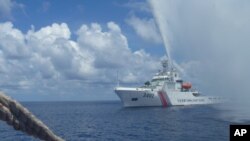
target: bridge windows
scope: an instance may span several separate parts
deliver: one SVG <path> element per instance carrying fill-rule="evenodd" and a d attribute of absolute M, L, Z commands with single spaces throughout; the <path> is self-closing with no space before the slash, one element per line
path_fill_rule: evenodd
<path fill-rule="evenodd" d="M 139 99 L 137 98 L 131 98 L 131 101 L 137 101 Z"/>

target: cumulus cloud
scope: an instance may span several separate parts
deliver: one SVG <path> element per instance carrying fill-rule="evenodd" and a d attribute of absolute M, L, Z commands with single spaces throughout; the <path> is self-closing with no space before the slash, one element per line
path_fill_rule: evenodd
<path fill-rule="evenodd" d="M 125 71 L 120 72 L 124 78 L 132 74 L 137 74 L 135 78 L 128 81 L 128 79 L 124 79 L 124 82 L 131 82 L 139 81 L 143 80 L 143 76 L 137 73 L 138 68 L 142 67 L 148 63 L 153 64 L 145 68 L 145 72 L 151 72 L 153 67 L 156 60 L 142 50 L 137 51 L 133 52 L 129 49 L 127 38 L 122 34 L 119 26 L 113 22 L 107 23 L 108 31 L 104 31 L 99 24 L 94 23 L 90 26 L 84 25 L 77 31 L 78 37 L 77 41 L 80 47 L 84 47 L 85 50 L 94 56 L 94 67 L 103 75 L 97 76 L 107 81 L 109 77 L 110 78 L 115 79 L 114 71 L 121 69 L 125 69 Z M 127 73 L 126 69 L 129 70 Z"/>
<path fill-rule="evenodd" d="M 128 46 L 127 40 L 125 36 L 121 33 L 119 26 L 112 22 L 107 23 L 108 31 L 106 32 L 101 30 L 103 29 L 99 25 L 95 23 L 90 26 L 92 27 L 89 27 L 85 25 L 81 27 L 77 34 L 78 34 L 78 38 L 77 40 L 80 45 L 86 48 L 90 52 L 92 52 L 96 59 L 95 64 L 95 66 L 99 68 L 106 67 L 111 67 L 113 68 L 118 67 L 125 63 L 126 59 L 124 58 L 128 58 L 131 54 L 131 52 Z"/>
<path fill-rule="evenodd" d="M 1 24 L 0 34 L 1 33 L 0 37 L 1 39 L 0 47 L 6 57 L 11 58 L 21 58 L 26 56 L 27 55 L 27 49 L 25 46 L 24 38 L 25 38 L 23 34 L 18 30 L 17 29 L 13 29 L 13 24 L 9 22 L 5 22 L 7 23 Z"/>
<path fill-rule="evenodd" d="M 134 15 L 125 21 L 136 31 L 136 32 L 141 38 L 147 41 L 148 41 L 156 43 L 161 43 L 162 41 L 162 39 L 158 31 L 158 29 L 155 22 L 153 18 L 139 18 Z"/>
<path fill-rule="evenodd" d="M 163 33 L 169 41 L 171 45 L 171 54 L 173 59 L 174 59 L 185 68 L 188 75 L 198 78 L 193 80 L 197 83 L 204 93 L 214 95 L 224 96 L 235 100 L 230 107 L 235 107 L 236 111 L 240 111 L 241 118 L 247 119 L 250 114 L 242 114 L 246 112 L 243 107 L 249 107 L 247 99 L 249 99 L 249 94 L 247 86 L 250 77 L 249 73 L 250 67 L 248 60 L 250 55 L 249 41 L 250 34 L 249 1 L 223 0 L 218 1 L 214 0 L 210 1 L 201 1 L 191 0 L 189 1 L 173 0 L 166 1 L 162 0 L 155 1 L 151 0 L 150 3 L 154 11 L 154 15 Z"/>
<path fill-rule="evenodd" d="M 80 84 L 79 81 L 86 83 L 96 83 L 104 85 L 107 83 L 114 83 L 116 76 L 116 71 L 118 70 L 120 74 L 120 81 L 124 83 L 131 83 L 144 81 L 146 78 L 146 74 L 151 74 L 156 71 L 159 66 L 158 58 L 154 58 L 143 50 L 138 50 L 134 52 L 130 50 L 127 39 L 123 34 L 119 26 L 113 22 L 108 22 L 105 29 L 98 23 L 93 23 L 89 25 L 82 25 L 77 31 L 77 40 L 71 40 L 71 32 L 66 23 L 53 23 L 52 25 L 44 27 L 38 30 L 31 29 L 26 33 L 21 32 L 19 29 L 15 28 L 11 22 L 0 23 L 0 78 L 1 76 L 0 84 L 3 89 L 9 89 L 13 90 L 13 87 L 20 89 L 31 90 L 36 89 L 40 93 L 45 93 L 50 90 L 59 93 L 63 93 L 71 88 L 68 87 L 75 84 L 74 88 Z M 71 81 L 73 80 L 80 80 L 78 81 Z"/>

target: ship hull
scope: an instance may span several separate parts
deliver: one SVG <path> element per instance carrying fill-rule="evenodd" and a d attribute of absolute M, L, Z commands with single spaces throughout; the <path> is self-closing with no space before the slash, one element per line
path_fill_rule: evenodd
<path fill-rule="evenodd" d="M 159 97 L 153 93 L 149 92 L 149 90 L 144 90 L 137 88 L 117 88 L 116 87 L 115 92 L 118 96 L 122 102 L 124 107 L 132 107 L 149 106 L 161 106 L 161 101 Z"/>
<path fill-rule="evenodd" d="M 171 106 L 192 105 L 210 104 L 219 103 L 219 99 L 215 97 L 200 96 L 196 96 L 191 92 L 180 92 L 176 91 L 160 90 L 155 90 L 139 88 L 133 88 L 117 87 L 116 89 L 115 87 L 115 92 L 119 97 L 122 102 L 124 107 L 130 107 L 151 106 L 161 106 L 166 107 Z"/>

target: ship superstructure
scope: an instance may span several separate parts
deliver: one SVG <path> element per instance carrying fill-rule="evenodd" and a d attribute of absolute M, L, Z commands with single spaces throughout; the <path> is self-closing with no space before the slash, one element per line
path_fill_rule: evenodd
<path fill-rule="evenodd" d="M 139 87 L 122 87 L 118 86 L 115 88 L 115 92 L 119 97 L 125 107 L 146 106 L 162 106 L 167 107 L 165 106 L 184 105 L 207 104 L 218 103 L 220 100 L 216 97 L 210 97 L 201 95 L 197 90 L 193 89 L 191 83 L 183 81 L 179 75 L 178 71 L 173 67 L 172 68 L 167 60 L 163 60 L 162 65 L 163 69 L 161 71 L 154 75 L 151 81 L 147 81 L 143 86 Z"/>

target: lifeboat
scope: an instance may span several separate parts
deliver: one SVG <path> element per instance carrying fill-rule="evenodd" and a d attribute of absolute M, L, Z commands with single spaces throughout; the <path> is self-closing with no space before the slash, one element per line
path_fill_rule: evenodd
<path fill-rule="evenodd" d="M 190 89 L 192 86 L 192 84 L 188 82 L 184 82 L 183 84 L 182 82 L 182 88 L 185 89 Z"/>

